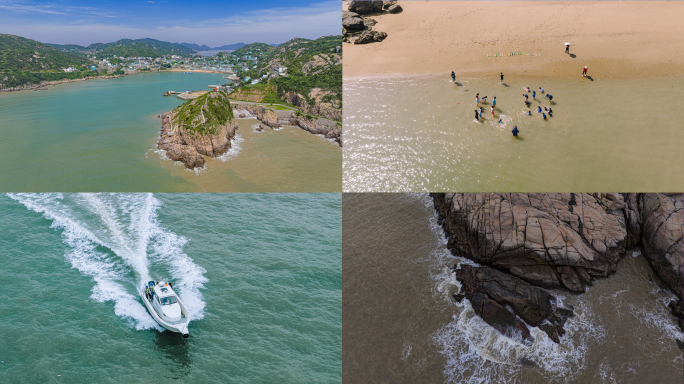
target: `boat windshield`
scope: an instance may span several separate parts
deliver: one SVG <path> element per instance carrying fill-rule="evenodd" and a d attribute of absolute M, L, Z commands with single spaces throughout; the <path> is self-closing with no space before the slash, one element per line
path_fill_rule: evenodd
<path fill-rule="evenodd" d="M 163 306 L 166 305 L 171 305 L 177 303 L 177 301 L 176 297 L 170 296 L 171 297 L 167 297 L 161 298 L 161 303 Z"/>

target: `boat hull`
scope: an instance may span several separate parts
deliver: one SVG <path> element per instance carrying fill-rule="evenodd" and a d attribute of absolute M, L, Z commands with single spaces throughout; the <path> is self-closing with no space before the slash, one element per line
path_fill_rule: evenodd
<path fill-rule="evenodd" d="M 189 337 L 189 333 L 188 328 L 189 319 L 183 322 L 174 323 L 170 323 L 163 320 L 157 313 L 152 306 L 152 305 L 146 298 L 144 294 L 141 294 L 141 298 L 149 313 L 154 318 L 156 322 L 166 329 L 170 331 L 182 334 L 184 338 Z"/>

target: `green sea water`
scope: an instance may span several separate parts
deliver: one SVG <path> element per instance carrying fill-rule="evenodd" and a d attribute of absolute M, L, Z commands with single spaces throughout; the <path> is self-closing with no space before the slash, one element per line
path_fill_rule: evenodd
<path fill-rule="evenodd" d="M 202 172 L 190 171 L 154 152 L 161 125 L 158 115 L 167 112 L 183 103 L 179 98 L 161 96 L 165 91 L 207 90 L 222 79 L 220 74 L 201 73 L 164 72 L 140 74 L 113 79 L 99 79 L 48 87 L 47 90 L 0 93 L 0 164 L 0 190 L 23 192 L 204 192 L 336 192 L 341 191 L 342 150 L 338 146 L 319 136 L 309 134 L 298 128 L 290 128 L 258 135 L 250 128 L 256 120 L 238 119 L 239 127 L 233 150 L 223 160 L 210 159 Z"/>
<path fill-rule="evenodd" d="M 341 194 L 9 194 L 0 198 L 0 383 L 330 383 L 341 382 L 341 261 Z M 137 293 L 144 281 L 159 275 L 169 278 L 190 310 L 189 339 L 161 329 L 147 313 Z"/>

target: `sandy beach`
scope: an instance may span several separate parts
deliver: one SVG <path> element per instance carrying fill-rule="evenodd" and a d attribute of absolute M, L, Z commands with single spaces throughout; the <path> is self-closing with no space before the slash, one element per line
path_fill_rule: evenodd
<path fill-rule="evenodd" d="M 446 77 L 453 69 L 457 76 L 507 75 L 522 75 L 563 77 L 580 76 L 583 66 L 589 66 L 589 76 L 604 78 L 637 77 L 651 77 L 684 73 L 684 40 L 681 36 L 684 2 L 636 1 L 620 2 L 548 1 L 398 1 L 404 11 L 398 14 L 384 14 L 369 16 L 379 22 L 372 29 L 388 33 L 388 37 L 382 42 L 362 45 L 344 44 L 344 78 L 380 77 L 435 74 L 444 73 Z M 541 55 L 518 55 L 499 57 L 487 57 L 492 54 L 513 52 L 531 53 Z M 570 55 L 564 53 L 566 41 L 571 43 Z M 343 9 L 347 9 L 349 2 L 344 0 Z"/>
<path fill-rule="evenodd" d="M 198 69 L 177 68 L 169 68 L 171 69 L 167 69 L 164 71 L 175 72 L 188 72 L 207 73 L 215 73 L 226 74 L 226 72 L 208 70 Z"/>

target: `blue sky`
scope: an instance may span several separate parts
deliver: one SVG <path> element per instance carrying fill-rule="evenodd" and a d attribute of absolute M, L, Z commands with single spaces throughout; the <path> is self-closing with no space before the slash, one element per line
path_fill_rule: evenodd
<path fill-rule="evenodd" d="M 110 42 L 123 38 L 139 39 L 147 37 L 165 41 L 205 44 L 211 47 L 242 42 L 282 43 L 295 37 L 314 39 L 321 36 L 341 34 L 341 4 L 340 0 L 294 1 L 285 0 L 231 1 L 121 0 L 100 1 L 68 0 L 42 1 L 32 0 L 0 0 L 0 33 L 8 33 L 48 43 L 89 45 L 98 42 Z"/>

